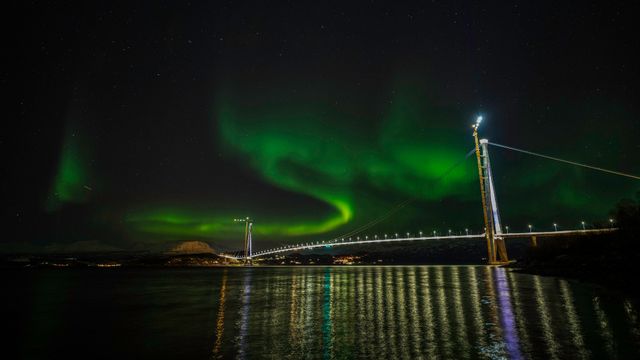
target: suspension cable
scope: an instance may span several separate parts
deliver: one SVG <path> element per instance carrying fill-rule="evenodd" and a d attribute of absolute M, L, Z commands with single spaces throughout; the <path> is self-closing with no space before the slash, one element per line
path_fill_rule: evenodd
<path fill-rule="evenodd" d="M 386 213 L 371 221 L 357 228 L 330 240 L 331 241 L 337 240 L 343 238 L 356 235 L 368 229 L 385 220 L 399 211 L 414 201 L 418 199 L 417 197 L 412 197 L 401 202 L 397 204 L 393 207 Z M 438 178 L 434 179 L 431 185 L 435 185 L 443 179 L 459 166 L 475 152 L 475 148 L 469 151 L 462 159 L 457 162 L 453 164 L 442 173 Z"/>
<path fill-rule="evenodd" d="M 640 176 L 630 174 L 606 169 L 589 165 L 567 160 L 562 159 L 541 154 L 508 146 L 489 142 L 490 145 L 523 153 L 548 159 L 590 169 L 608 173 L 640 180 Z"/>

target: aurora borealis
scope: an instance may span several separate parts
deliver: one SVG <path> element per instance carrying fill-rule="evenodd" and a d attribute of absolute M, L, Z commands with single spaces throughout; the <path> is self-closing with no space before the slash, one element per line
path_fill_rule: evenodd
<path fill-rule="evenodd" d="M 255 218 L 255 248 L 334 237 L 374 220 L 409 198 L 415 200 L 373 228 L 368 233 L 473 229 L 479 232 L 482 222 L 475 159 L 467 159 L 445 177 L 441 176 L 473 147 L 470 126 L 477 113 L 487 118 L 481 133 L 491 141 L 634 174 L 640 174 L 640 110 L 638 106 L 638 62 L 631 12 L 622 5 L 598 5 L 597 17 L 592 8 L 548 3 L 527 4 L 396 6 L 374 2 L 366 5 L 302 4 L 279 5 L 210 3 L 122 4 L 23 5 L 30 17 L 20 30 L 28 39 L 15 42 L 19 52 L 16 128 L 1 135 L 7 167 L 3 215 L 7 229 L 0 250 L 94 241 L 123 249 L 161 249 L 179 240 L 204 240 L 216 247 L 230 249 L 240 245 L 242 229 L 232 219 L 245 216 Z M 640 183 L 491 148 L 492 162 L 503 221 L 514 229 L 524 229 L 528 223 L 547 229 L 555 221 L 565 228 L 602 221 L 616 202 L 640 190 Z M 58 15 L 71 13 L 74 20 L 58 22 Z"/>

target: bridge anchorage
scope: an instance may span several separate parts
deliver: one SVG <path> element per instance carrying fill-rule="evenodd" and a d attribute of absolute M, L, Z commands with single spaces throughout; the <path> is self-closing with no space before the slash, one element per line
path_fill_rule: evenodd
<path fill-rule="evenodd" d="M 507 233 L 503 233 L 496 196 L 488 148 L 492 146 L 546 159 L 602 172 L 639 180 L 640 176 L 601 168 L 585 164 L 549 156 L 500 144 L 492 143 L 485 139 L 478 139 L 478 129 L 482 121 L 482 117 L 478 116 L 474 125 L 472 126 L 475 148 L 467 154 L 466 158 L 475 152 L 477 163 L 485 229 L 483 234 L 471 234 L 465 229 L 466 235 L 456 235 L 449 232 L 449 236 L 438 236 L 434 231 L 433 236 L 423 236 L 422 232 L 412 236 L 408 233 L 406 237 L 398 236 L 367 236 L 363 238 L 358 235 L 389 216 L 412 200 L 407 200 L 384 215 L 340 237 L 325 241 L 309 242 L 263 250 L 253 253 L 251 236 L 253 222 L 249 217 L 233 220 L 245 223 L 244 248 L 241 253 L 228 254 L 220 253 L 222 257 L 243 261 L 245 265 L 250 266 L 254 258 L 268 255 L 279 254 L 288 252 L 338 246 L 359 245 L 377 243 L 425 240 L 466 239 L 485 239 L 487 248 L 487 263 L 491 265 L 501 265 L 509 262 L 504 239 L 519 238 L 530 238 L 532 247 L 537 246 L 537 239 L 541 237 L 553 237 L 598 234 L 618 230 L 613 227 L 597 229 L 586 229 L 582 221 L 582 229 L 564 230 L 559 230 L 554 222 L 554 231 L 533 231 L 529 224 L 529 232 L 517 233 L 509 232 L 508 226 L 505 227 Z M 458 164 L 447 170 L 452 171 Z M 440 177 L 447 176 L 447 172 Z"/>

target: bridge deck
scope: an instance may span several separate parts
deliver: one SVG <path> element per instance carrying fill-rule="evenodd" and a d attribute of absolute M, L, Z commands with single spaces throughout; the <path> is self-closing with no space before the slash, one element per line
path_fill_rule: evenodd
<path fill-rule="evenodd" d="M 251 258 L 294 251 L 331 247 L 368 244 L 398 242 L 436 240 L 471 239 L 484 238 L 486 234 L 461 235 L 439 236 L 414 237 L 371 239 L 344 241 L 337 240 L 326 242 L 299 244 L 272 249 L 259 251 L 252 254 Z M 606 228 L 604 229 L 568 230 L 536 232 L 512 233 L 500 235 L 504 238 L 522 238 L 535 236 L 538 237 L 564 236 L 597 234 L 615 231 L 617 228 Z M 219 256 L 237 260 L 242 259 L 244 257 L 227 254 L 219 254 Z"/>
<path fill-rule="evenodd" d="M 584 235 L 588 235 L 599 234 L 616 231 L 618 228 L 603 228 L 601 229 L 572 230 L 547 231 L 543 232 L 532 232 L 514 233 L 502 234 L 501 236 L 505 238 L 522 238 L 535 236 L 538 237 L 548 237 L 565 236 Z"/>

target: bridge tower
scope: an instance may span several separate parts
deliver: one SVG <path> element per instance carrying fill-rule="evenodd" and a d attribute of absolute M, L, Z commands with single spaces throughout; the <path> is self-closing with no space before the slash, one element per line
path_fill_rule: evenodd
<path fill-rule="evenodd" d="M 246 233 L 247 242 L 246 240 L 245 253 L 245 257 L 244 261 L 245 265 L 252 265 L 252 227 L 253 223 L 249 220 Z"/>
<path fill-rule="evenodd" d="M 242 219 L 234 219 L 234 222 L 245 222 L 245 228 L 243 246 L 243 260 L 245 265 L 252 265 L 252 229 L 253 221 L 248 217 Z"/>
<path fill-rule="evenodd" d="M 475 150 L 477 159 L 479 177 L 485 227 L 485 233 L 488 255 L 487 259 L 489 264 L 504 264 L 509 262 L 502 230 L 492 174 L 489 154 L 488 149 L 488 139 L 483 139 L 479 140 L 477 131 L 482 118 L 479 116 L 474 127 Z"/>

